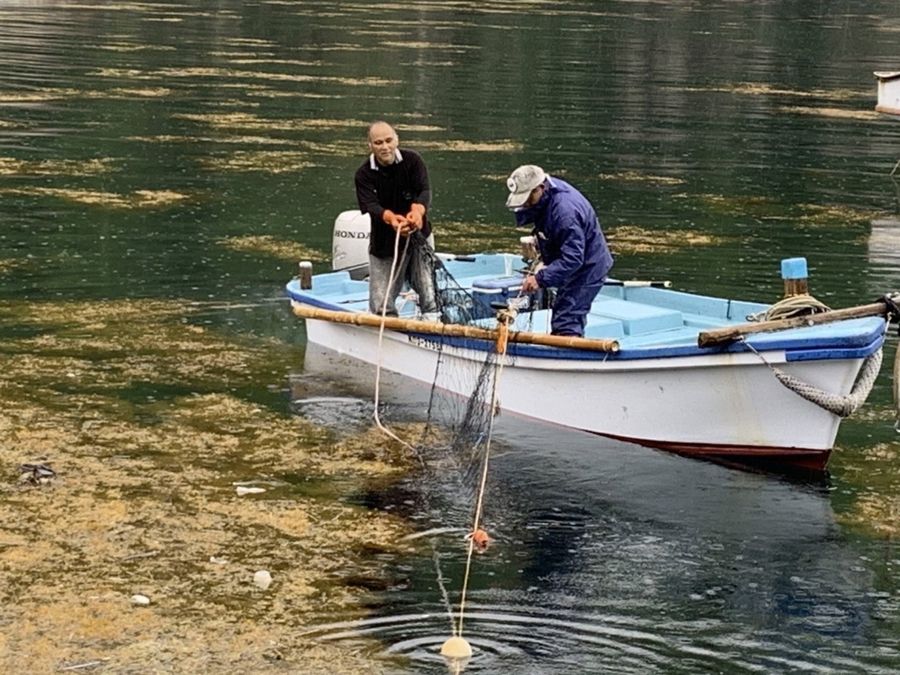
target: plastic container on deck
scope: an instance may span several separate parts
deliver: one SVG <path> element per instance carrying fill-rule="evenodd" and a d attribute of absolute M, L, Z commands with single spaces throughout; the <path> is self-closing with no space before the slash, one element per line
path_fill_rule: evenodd
<path fill-rule="evenodd" d="M 520 275 L 479 280 L 473 283 L 472 288 L 474 318 L 478 319 L 496 316 L 498 307 L 492 305 L 506 305 L 508 301 L 519 297 L 524 278 Z M 521 296 L 525 300 L 519 307 L 519 311 L 528 311 L 539 307 L 542 292 L 540 289 L 536 294 Z"/>

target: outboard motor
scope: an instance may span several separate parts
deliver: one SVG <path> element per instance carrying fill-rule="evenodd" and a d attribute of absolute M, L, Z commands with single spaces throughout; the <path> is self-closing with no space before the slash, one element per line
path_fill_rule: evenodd
<path fill-rule="evenodd" d="M 371 228 L 370 215 L 357 210 L 348 210 L 340 213 L 334 222 L 332 248 L 332 271 L 348 271 L 352 279 L 364 279 L 368 277 L 369 256 L 368 251 Z M 427 241 L 434 250 L 434 237 L 432 232 Z"/>
<path fill-rule="evenodd" d="M 368 276 L 368 250 L 371 226 L 370 216 L 357 210 L 350 210 L 339 213 L 334 223 L 332 267 L 334 271 L 347 270 L 353 279 L 362 279 Z"/>

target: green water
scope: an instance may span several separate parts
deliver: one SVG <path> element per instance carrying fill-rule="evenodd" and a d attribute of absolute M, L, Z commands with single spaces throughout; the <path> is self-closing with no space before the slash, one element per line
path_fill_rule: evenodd
<path fill-rule="evenodd" d="M 467 235 L 488 248 L 511 247 L 518 236 L 504 207 L 506 174 L 520 163 L 536 163 L 582 188 L 595 204 L 616 255 L 616 277 L 671 279 L 679 289 L 765 301 L 780 295 L 779 260 L 807 256 L 814 295 L 834 308 L 866 303 L 900 285 L 900 191 L 889 175 L 900 156 L 900 122 L 875 114 L 875 70 L 896 70 L 900 7 L 896 2 L 593 2 L 421 2 L 380 5 L 347 2 L 8 2 L 0 5 L 0 291 L 4 353 L 8 359 L 60 355 L 36 337 L 63 330 L 57 321 L 40 321 L 42 303 L 71 303 L 82 310 L 95 302 L 168 302 L 185 309 L 181 321 L 234 348 L 235 362 L 186 378 L 181 366 L 105 383 L 38 371 L 4 396 L 65 397 L 98 392 L 136 407 L 195 393 L 226 392 L 288 415 L 287 377 L 302 370 L 303 332 L 280 297 L 301 256 L 329 260 L 334 216 L 355 206 L 351 174 L 365 156 L 366 123 L 382 117 L 397 125 L 403 145 L 421 150 L 431 171 L 438 248 L 452 249 Z M 889 375 L 897 337 L 890 338 L 885 368 L 863 413 L 842 425 L 825 500 L 829 534 L 805 542 L 819 559 L 840 539 L 840 559 L 860 559 L 873 578 L 847 595 L 877 599 L 856 630 L 792 624 L 788 634 L 813 650 L 831 634 L 854 646 L 850 662 L 831 654 L 806 660 L 783 648 L 801 671 L 818 665 L 837 670 L 898 669 L 900 563 L 892 543 L 900 516 L 900 441 L 894 430 Z M 578 672 L 602 653 L 585 642 L 568 659 L 526 648 L 514 667 L 538 672 Z M 676 649 L 646 663 L 635 655 L 620 668 L 627 672 L 729 670 L 727 650 L 716 644 L 717 660 L 681 661 Z M 780 625 L 773 617 L 791 614 L 775 592 L 724 623 Z M 686 504 L 711 482 L 750 480 L 702 470 L 703 479 L 682 474 Z M 748 661 L 734 662 L 736 672 L 755 665 L 780 671 L 778 643 L 757 659 L 740 636 Z M 786 579 L 804 575 L 800 560 L 775 558 L 768 561 Z M 643 522 L 622 495 L 609 497 L 624 522 Z M 673 541 L 708 534 L 706 520 L 698 515 Z M 146 360 L 178 352 L 162 340 L 146 348 Z M 511 503 L 536 483 L 508 479 Z M 565 499 L 566 489 L 535 480 L 549 500 Z M 496 657 L 482 666 L 503 670 L 503 648 L 485 649 Z M 79 340 L 90 338 L 102 316 L 80 328 Z M 522 545 L 538 560 L 544 545 L 536 539 Z M 396 599 L 413 607 L 427 600 L 413 594 Z M 324 392 L 344 385 L 326 379 L 316 385 Z M 649 603 L 635 611 L 646 620 L 654 614 Z M 739 586 L 742 569 L 723 583 Z M 86 356 L 80 341 L 71 356 Z"/>

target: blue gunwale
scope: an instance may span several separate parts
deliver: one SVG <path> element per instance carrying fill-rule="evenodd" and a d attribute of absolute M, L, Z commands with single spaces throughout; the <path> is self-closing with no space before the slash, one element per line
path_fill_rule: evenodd
<path fill-rule="evenodd" d="M 751 351 L 748 343 L 758 352 L 784 351 L 786 361 L 802 361 L 864 358 L 881 348 L 888 324 L 880 317 L 869 317 L 769 333 L 757 333 L 730 344 L 701 348 L 696 344 L 700 331 L 746 322 L 746 314 L 765 310 L 768 305 L 686 293 L 667 289 L 606 286 L 595 301 L 588 318 L 587 337 L 617 339 L 621 348 L 618 353 L 607 353 L 510 342 L 508 349 L 511 356 L 587 361 L 608 360 L 624 361 L 644 359 L 680 357 Z M 351 280 L 346 272 L 333 272 L 314 276 L 312 290 L 301 290 L 296 279 L 286 285 L 289 298 L 311 306 L 336 311 L 368 311 L 367 282 Z M 405 334 L 439 342 L 443 345 L 487 352 L 493 348 L 493 343 L 487 340 L 401 331 Z M 526 330 L 532 317 L 523 313 L 517 322 L 516 330 Z M 489 278 L 487 263 L 474 267 L 478 278 Z M 497 324 L 492 318 L 475 323 L 483 328 L 492 328 Z M 468 277 L 461 281 L 469 282 L 474 277 Z M 504 260 L 509 256 L 496 255 Z"/>

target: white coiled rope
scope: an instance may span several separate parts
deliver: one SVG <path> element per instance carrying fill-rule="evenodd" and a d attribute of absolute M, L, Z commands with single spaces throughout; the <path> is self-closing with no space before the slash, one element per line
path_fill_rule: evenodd
<path fill-rule="evenodd" d="M 800 294 L 786 297 L 772 305 L 768 310 L 746 316 L 749 322 L 780 320 L 831 311 L 829 307 L 809 294 Z"/>

